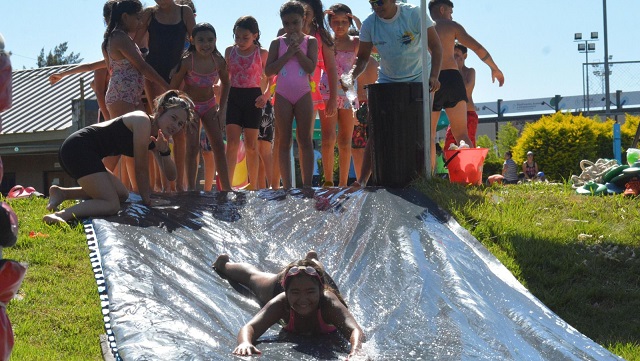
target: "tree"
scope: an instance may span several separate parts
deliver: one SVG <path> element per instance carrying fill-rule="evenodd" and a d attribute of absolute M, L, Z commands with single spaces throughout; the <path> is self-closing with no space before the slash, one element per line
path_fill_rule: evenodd
<path fill-rule="evenodd" d="M 502 156 L 506 153 L 504 152 L 511 150 L 516 144 L 519 137 L 519 132 L 517 128 L 510 123 L 512 122 L 508 122 L 500 128 L 498 132 L 497 137 L 498 138 L 496 142 L 498 147 L 498 153 Z"/>
<path fill-rule="evenodd" d="M 80 58 L 80 53 L 76 54 L 72 52 L 68 55 L 65 54 L 68 48 L 67 42 L 63 42 L 54 48 L 53 51 L 50 50 L 48 55 L 45 56 L 44 47 L 42 49 L 37 59 L 37 65 L 39 68 L 47 66 L 74 64 L 81 62 L 84 58 Z"/>

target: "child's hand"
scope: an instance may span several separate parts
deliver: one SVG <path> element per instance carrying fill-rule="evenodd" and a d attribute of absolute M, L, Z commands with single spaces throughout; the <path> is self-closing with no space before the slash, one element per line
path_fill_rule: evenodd
<path fill-rule="evenodd" d="M 261 109 L 265 107 L 268 100 L 270 96 L 269 94 L 262 94 L 262 95 L 256 98 L 255 105 L 257 108 Z"/>
<path fill-rule="evenodd" d="M 234 349 L 233 354 L 244 356 L 250 356 L 254 354 L 262 354 L 262 352 L 255 347 L 255 346 L 248 342 L 243 342 Z"/>
<path fill-rule="evenodd" d="M 157 137 L 150 136 L 151 141 L 155 143 L 155 149 L 159 152 L 165 153 L 170 150 L 169 146 L 168 141 L 161 130 L 159 128 Z"/>

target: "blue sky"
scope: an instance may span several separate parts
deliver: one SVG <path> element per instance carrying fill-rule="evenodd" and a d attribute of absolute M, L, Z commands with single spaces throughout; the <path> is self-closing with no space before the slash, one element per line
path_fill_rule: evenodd
<path fill-rule="evenodd" d="M 603 0 L 454 0 L 454 19 L 462 24 L 472 36 L 487 48 L 505 75 L 505 85 L 501 88 L 491 82 L 489 69 L 472 53 L 467 63 L 477 69 L 476 89 L 474 96 L 476 102 L 489 102 L 498 99 L 511 100 L 550 97 L 554 95 L 583 95 L 582 65 L 585 61 L 585 53 L 579 53 L 573 39 L 575 32 L 582 32 L 585 38 L 592 31 L 599 31 L 600 39 L 596 44 L 596 51 L 588 55 L 591 62 L 604 59 Z M 69 50 L 80 54 L 87 62 L 101 58 L 100 48 L 104 27 L 101 17 L 103 2 L 98 0 L 25 0 L 21 1 L 2 1 L 0 8 L 0 33 L 4 34 L 7 50 L 13 52 L 12 62 L 15 69 L 36 67 L 36 58 L 43 46 L 46 52 L 66 40 L 69 45 Z M 237 0 L 229 2 L 217 0 L 194 0 L 197 8 L 197 22 L 210 22 L 218 32 L 218 47 L 223 48 L 232 44 L 232 27 L 236 19 L 243 15 L 254 15 L 260 24 L 263 45 L 266 49 L 280 26 L 278 11 L 280 2 L 272 0 Z M 640 38 L 640 29 L 637 25 L 637 17 L 640 12 L 640 0 L 608 0 L 607 5 L 609 52 L 614 61 L 635 61 L 640 59 L 637 43 Z M 368 0 L 346 0 L 346 4 L 362 19 L 371 13 Z M 636 89 L 619 89 L 625 91 L 639 91 L 640 87 L 636 78 L 635 84 L 626 84 Z M 142 4 L 153 5 L 154 1 L 146 0 Z M 419 0 L 408 0 L 413 4 L 419 5 Z M 325 1 L 325 8 L 334 3 Z M 612 93 L 618 88 L 612 84 Z"/>

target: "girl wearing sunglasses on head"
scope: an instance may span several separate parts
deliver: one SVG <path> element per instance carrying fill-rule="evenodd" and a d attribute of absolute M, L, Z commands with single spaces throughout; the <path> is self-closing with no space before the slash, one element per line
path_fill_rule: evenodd
<path fill-rule="evenodd" d="M 262 272 L 250 264 L 229 262 L 229 256 L 225 254 L 219 256 L 213 266 L 218 272 L 230 280 L 238 282 L 250 289 L 264 306 L 240 331 L 237 338 L 239 344 L 232 353 L 243 356 L 262 354 L 253 343 L 274 324 L 281 321 L 284 330 L 289 332 L 310 335 L 340 331 L 351 343 L 350 356 L 363 356 L 362 344 L 365 340 L 365 335 L 340 295 L 333 281 L 324 271 L 322 264 L 318 261 L 316 252 L 309 251 L 305 259 L 290 263 L 284 270 L 277 274 Z"/>

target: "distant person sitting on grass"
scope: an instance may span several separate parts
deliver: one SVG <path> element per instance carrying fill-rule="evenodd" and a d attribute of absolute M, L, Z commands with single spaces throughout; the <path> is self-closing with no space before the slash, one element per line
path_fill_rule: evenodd
<path fill-rule="evenodd" d="M 534 159 L 534 153 L 531 151 L 527 151 L 527 160 L 523 163 L 522 168 L 523 176 L 523 180 L 527 181 L 531 181 L 538 180 L 538 175 L 539 171 L 537 163 Z"/>
<path fill-rule="evenodd" d="M 257 339 L 273 325 L 281 321 L 286 325 L 282 328 L 289 332 L 306 335 L 329 333 L 339 330 L 342 335 L 350 341 L 351 345 L 349 356 L 363 355 L 362 344 L 365 340 L 365 335 L 355 319 L 348 309 L 337 288 L 318 260 L 316 252 L 310 250 L 304 259 L 292 263 L 276 274 L 259 271 L 255 266 L 245 263 L 237 263 L 229 262 L 229 256 L 225 254 L 220 255 L 213 266 L 216 271 L 233 281 L 238 282 L 250 289 L 264 306 L 238 333 L 238 345 L 232 352 L 237 355 L 248 356 L 261 353 L 255 345 Z"/>
<path fill-rule="evenodd" d="M 149 116 L 141 111 L 134 111 L 111 120 L 88 126 L 75 132 L 64 141 L 59 151 L 59 161 L 64 170 L 78 182 L 79 187 L 64 188 L 55 185 L 50 187 L 48 210 L 57 210 L 58 206 L 66 200 L 83 200 L 81 202 L 61 211 L 45 215 L 43 221 L 49 224 L 64 223 L 74 219 L 96 216 L 106 216 L 116 214 L 120 208 L 120 203 L 128 199 L 129 193 L 121 181 L 105 168 L 101 160 L 106 156 L 125 155 L 133 158 L 138 189 L 144 205 L 151 205 L 150 197 L 151 189 L 149 180 L 148 163 L 149 153 L 154 156 L 160 169 L 169 180 L 176 180 L 176 168 L 167 139 L 180 130 L 188 123 L 193 121 L 193 103 L 185 93 L 175 90 L 171 90 L 156 98 L 154 116 Z"/>
<path fill-rule="evenodd" d="M 505 160 L 503 164 L 502 174 L 495 174 L 488 177 L 487 181 L 489 185 L 491 185 L 496 182 L 502 184 L 517 184 L 519 180 L 518 169 L 516 164 L 513 160 L 511 151 L 506 151 L 504 157 Z"/>

